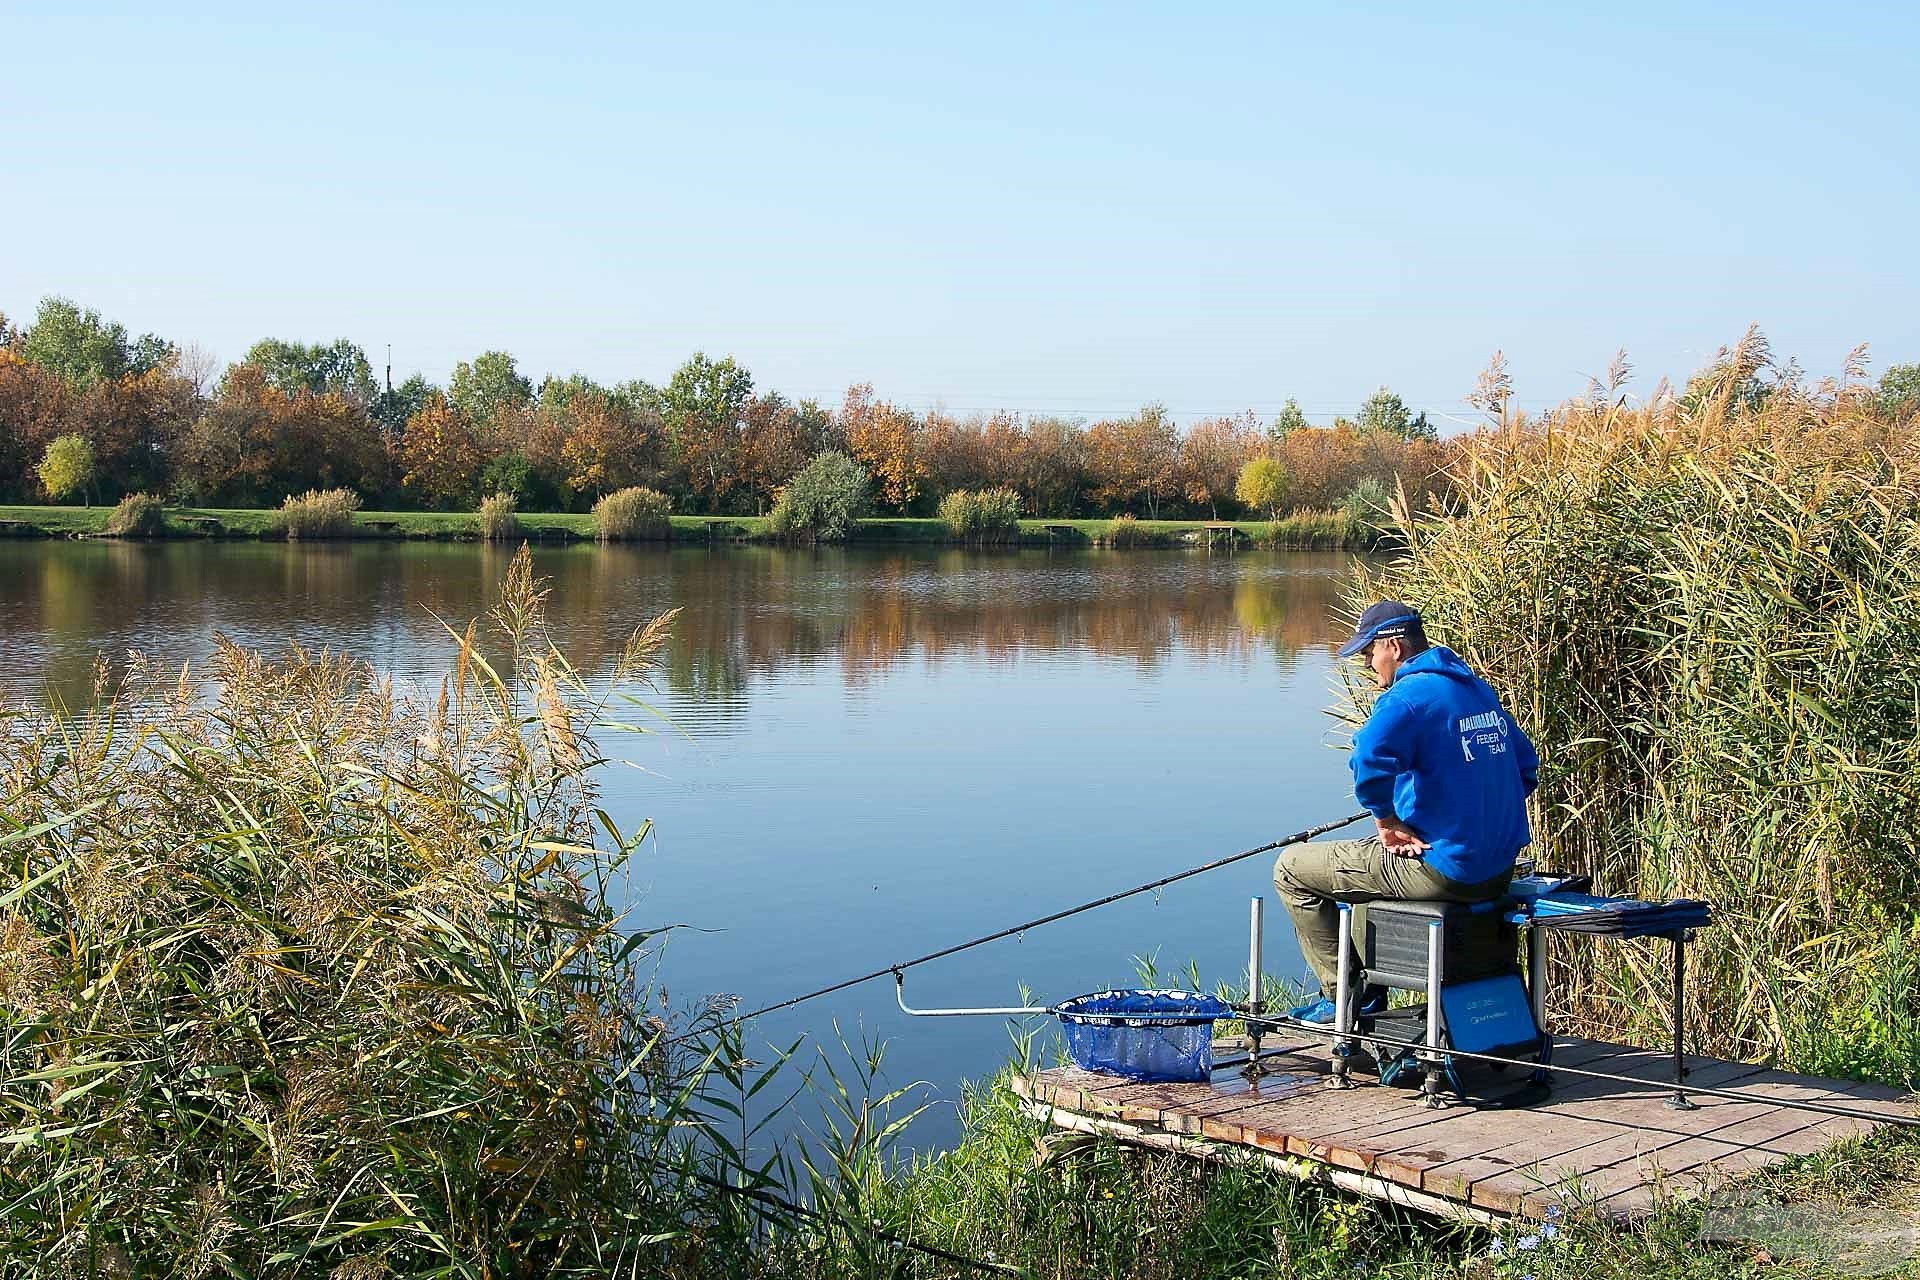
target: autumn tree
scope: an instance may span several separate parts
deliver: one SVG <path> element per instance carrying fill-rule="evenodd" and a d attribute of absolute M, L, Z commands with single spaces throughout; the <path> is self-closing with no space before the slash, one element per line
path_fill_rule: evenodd
<path fill-rule="evenodd" d="M 763 514 L 776 499 L 780 489 L 816 454 L 831 448 L 833 432 L 830 414 L 812 400 L 793 404 L 774 392 L 754 397 L 747 406 L 742 425 L 743 432 L 738 461 L 739 485 L 751 496 L 756 514 Z"/>
<path fill-rule="evenodd" d="M 875 399 L 872 384 L 860 384 L 848 389 L 839 417 L 852 456 L 871 474 L 879 502 L 903 514 L 922 492 L 929 477 L 918 418 L 908 410 Z"/>
<path fill-rule="evenodd" d="M 343 487 L 363 493 L 380 491 L 386 483 L 387 443 L 364 409 L 339 393 L 301 390 L 288 394 L 269 381 L 264 369 L 244 362 L 228 369 L 211 404 L 185 432 L 179 446 L 176 485 L 186 497 L 275 506 L 288 494 Z"/>
<path fill-rule="evenodd" d="M 657 484 L 662 471 L 664 426 L 656 413 L 636 408 L 623 397 L 607 390 L 574 388 L 550 406 L 543 403 L 541 413 L 565 424 L 559 453 L 564 490 L 592 500 L 624 488 Z"/>
<path fill-rule="evenodd" d="M 1088 434 L 1078 420 L 1044 416 L 1027 421 L 1019 439 L 1013 485 L 1021 493 L 1029 510 L 1041 516 L 1071 516 L 1078 508 L 1089 470 Z"/>
<path fill-rule="evenodd" d="M 1211 518 L 1218 519 L 1218 504 L 1233 497 L 1236 481 L 1246 460 L 1253 455 L 1261 440 L 1257 418 L 1250 411 L 1237 417 L 1220 417 L 1204 419 L 1192 425 L 1180 445 L 1179 477 L 1183 497 L 1194 505 L 1207 505 Z"/>
<path fill-rule="evenodd" d="M 476 497 L 480 472 L 489 458 L 470 421 L 446 396 L 436 393 L 406 422 L 396 455 L 403 486 L 417 501 L 438 509 L 460 509 L 471 505 Z"/>
<path fill-rule="evenodd" d="M 1159 518 L 1161 504 L 1173 491 L 1179 462 L 1180 440 L 1164 406 L 1150 404 L 1131 417 L 1097 422 L 1086 431 L 1093 500 L 1107 510 L 1130 511 L 1143 505 L 1149 518 Z"/>

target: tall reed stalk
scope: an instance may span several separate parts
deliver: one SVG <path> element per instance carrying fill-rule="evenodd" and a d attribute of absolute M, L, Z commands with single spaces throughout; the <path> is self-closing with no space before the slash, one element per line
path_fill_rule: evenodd
<path fill-rule="evenodd" d="M 1434 639 L 1451 645 L 1497 685 L 1543 750 L 1543 781 L 1535 808 L 1536 848 L 1545 866 L 1593 875 L 1604 892 L 1710 898 L 1720 921 L 1696 946 L 1690 997 L 1701 1045 L 1723 1053 L 1904 1080 L 1920 1077 L 1916 823 L 1920 821 L 1920 524 L 1920 432 L 1879 419 L 1853 361 L 1846 378 L 1809 387 L 1791 370 L 1774 370 L 1758 334 L 1751 334 L 1678 395 L 1634 407 L 1619 392 L 1624 365 L 1609 385 L 1536 421 L 1506 420 L 1465 442 L 1451 515 L 1397 519 L 1408 549 L 1385 569 L 1360 572 L 1355 598 L 1405 598 L 1425 610 Z M 1664 946 L 1596 944 L 1556 954 L 1564 1010 L 1594 1030 L 1657 1036 L 1670 1012 Z"/>
<path fill-rule="evenodd" d="M 544 637 L 540 592 L 522 549 L 490 624 L 458 636 L 452 670 L 429 705 L 411 705 L 360 663 L 297 649 L 273 661 L 221 641 L 207 671 L 166 674 L 141 662 L 81 711 L 12 709 L 0 740 L 0 1276 L 616 1276 L 652 1274 L 689 1250 L 689 1232 L 721 1215 L 685 1169 L 723 1149 L 705 1140 L 729 1112 L 710 1103 L 716 1060 L 743 1057 L 716 1018 L 676 1040 L 646 982 L 654 934 L 622 916 L 621 872 L 647 831 L 620 831 L 595 802 L 593 724 L 606 722 L 623 683 L 644 675 L 667 634 L 664 616 L 632 636 L 603 684 L 574 669 Z"/>

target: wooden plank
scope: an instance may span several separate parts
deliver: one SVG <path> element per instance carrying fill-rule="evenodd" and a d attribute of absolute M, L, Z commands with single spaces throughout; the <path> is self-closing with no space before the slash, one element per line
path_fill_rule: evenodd
<path fill-rule="evenodd" d="M 1282 1043 L 1262 1060 L 1272 1074 L 1256 1081 L 1226 1070 L 1205 1084 L 1141 1084 L 1065 1066 L 1013 1081 L 1021 1096 L 1061 1109 L 1054 1122 L 1073 1127 L 1111 1124 L 1177 1144 L 1203 1138 L 1259 1152 L 1269 1159 L 1300 1158 L 1340 1176 L 1360 1176 L 1369 1188 L 1398 1187 L 1430 1204 L 1457 1203 L 1481 1214 L 1536 1213 L 1577 1193 L 1608 1217 L 1631 1218 L 1646 1213 L 1663 1195 L 1689 1192 L 1723 1178 L 1823 1149 L 1844 1137 L 1879 1127 L 1871 1118 L 1831 1117 L 1779 1104 L 1800 1099 L 1823 1100 L 1887 1116 L 1916 1114 L 1913 1096 L 1887 1085 L 1826 1080 L 1692 1055 L 1687 1088 L 1731 1088 L 1752 1097 L 1735 1100 L 1695 1094 L 1696 1110 L 1676 1111 L 1664 1105 L 1671 1066 L 1668 1054 L 1593 1041 L 1566 1040 L 1557 1046 L 1556 1063 L 1621 1074 L 1646 1085 L 1561 1075 L 1551 1096 L 1535 1106 L 1510 1110 L 1457 1104 L 1428 1109 L 1418 1091 L 1380 1086 L 1364 1073 L 1350 1090 L 1328 1088 L 1330 1061 L 1317 1037 Z M 1524 1075 L 1489 1096 L 1480 1077 L 1480 1099 L 1525 1088 Z"/>

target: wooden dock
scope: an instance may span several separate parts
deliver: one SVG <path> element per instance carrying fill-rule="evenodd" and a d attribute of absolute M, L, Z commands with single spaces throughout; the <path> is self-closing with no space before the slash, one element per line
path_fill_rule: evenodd
<path fill-rule="evenodd" d="M 1544 1102 L 1512 1110 L 1452 1101 L 1441 1109 L 1426 1108 L 1416 1090 L 1380 1085 L 1365 1065 L 1354 1088 L 1332 1089 L 1324 1037 L 1269 1037 L 1263 1045 L 1264 1076 L 1249 1081 L 1239 1065 L 1222 1065 L 1207 1084 L 1140 1084 L 1067 1066 L 1016 1078 L 1014 1085 L 1031 1113 L 1065 1129 L 1107 1134 L 1134 1144 L 1214 1159 L 1259 1158 L 1292 1173 L 1438 1215 L 1493 1223 L 1516 1216 L 1540 1217 L 1550 1205 L 1584 1206 L 1620 1222 L 1643 1218 L 1668 1196 L 1696 1194 L 1717 1183 L 1882 1127 L 1876 1122 L 1754 1102 L 1694 1095 L 1695 1111 L 1669 1109 L 1666 1091 L 1561 1074 Z M 1689 1057 L 1687 1083 L 1780 1099 L 1813 1100 L 1885 1115 L 1920 1115 L 1903 1091 L 1881 1085 L 1820 1079 L 1704 1057 Z M 1671 1055 L 1581 1039 L 1556 1039 L 1553 1063 L 1662 1082 L 1670 1078 Z M 1524 1084 L 1511 1077 L 1477 1076 L 1480 1104 L 1516 1097 Z M 1244 1041 L 1217 1041 L 1216 1058 L 1245 1057 Z"/>

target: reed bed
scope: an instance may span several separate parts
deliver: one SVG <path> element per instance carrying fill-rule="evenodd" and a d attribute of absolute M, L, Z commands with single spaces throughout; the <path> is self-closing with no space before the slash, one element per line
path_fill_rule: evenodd
<path fill-rule="evenodd" d="M 13 708 L 0 732 L 0 1276 L 594 1276 L 658 1274 L 700 1224 L 724 1217 L 688 1168 L 726 1158 L 727 1078 L 704 1068 L 739 1057 L 710 1011 L 672 1028 L 647 985 L 647 957 L 659 938 L 618 913 L 621 874 L 646 831 L 619 831 L 595 802 L 593 724 L 606 722 L 622 683 L 645 674 L 667 632 L 664 618 L 632 636 L 604 684 L 591 685 L 543 637 L 540 593 L 521 550 L 489 629 L 468 628 L 435 702 L 411 706 L 359 662 L 297 649 L 274 661 L 222 642 L 204 673 L 134 665 L 80 710 Z"/>
<path fill-rule="evenodd" d="M 270 527 L 291 539 L 345 537 L 351 529 L 354 515 L 361 507 L 361 498 L 350 489 L 336 488 L 327 490 L 312 490 L 297 496 L 289 495 L 271 516 Z"/>
<path fill-rule="evenodd" d="M 482 501 L 476 509 L 477 523 L 481 539 L 487 541 L 511 541 L 521 536 L 521 526 L 518 515 L 517 499 L 509 493 L 495 493 Z"/>
<path fill-rule="evenodd" d="M 658 491 L 643 487 L 627 487 L 606 495 L 593 504 L 592 516 L 597 536 L 601 541 L 669 539 L 672 535 L 670 498 Z"/>
<path fill-rule="evenodd" d="M 1390 596 L 1418 603 L 1436 640 L 1452 645 L 1497 685 L 1542 748 L 1542 786 L 1535 805 L 1536 851 L 1546 867 L 1593 875 L 1601 890 L 1649 897 L 1698 896 L 1713 901 L 1719 921 L 1694 948 L 1689 995 L 1699 1047 L 1732 1056 L 1908 1082 L 1920 1079 L 1920 865 L 1913 853 L 1920 801 L 1920 670 L 1913 665 L 1920 609 L 1920 432 L 1883 419 L 1852 361 L 1846 378 L 1813 386 L 1772 365 L 1759 335 L 1751 334 L 1678 395 L 1631 407 L 1621 392 L 1623 365 L 1606 388 L 1533 421 L 1506 420 L 1465 442 L 1450 514 L 1395 517 L 1406 551 L 1387 567 L 1360 571 L 1354 600 Z M 1657 1042 L 1670 1012 L 1665 947 L 1641 943 L 1590 947 L 1556 955 L 1556 988 L 1583 1027 Z"/>

